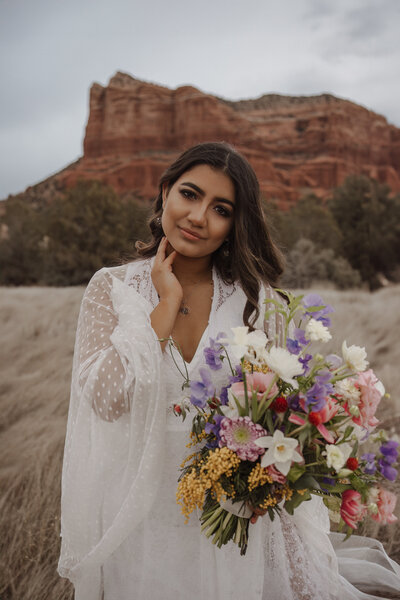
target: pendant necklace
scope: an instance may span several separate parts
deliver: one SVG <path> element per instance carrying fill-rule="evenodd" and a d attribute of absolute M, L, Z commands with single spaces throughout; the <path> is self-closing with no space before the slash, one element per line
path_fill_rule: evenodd
<path fill-rule="evenodd" d="M 178 310 L 179 313 L 185 316 L 189 314 L 190 314 L 191 310 L 188 304 L 187 303 L 187 299 L 191 300 L 190 299 L 191 294 L 189 294 L 189 297 L 185 299 L 186 298 L 182 299 L 182 300 L 181 304 Z M 213 288 L 213 280 L 212 281 L 211 279 L 210 284 Z M 195 283 L 193 287 L 194 287 L 199 284 L 197 284 Z"/>

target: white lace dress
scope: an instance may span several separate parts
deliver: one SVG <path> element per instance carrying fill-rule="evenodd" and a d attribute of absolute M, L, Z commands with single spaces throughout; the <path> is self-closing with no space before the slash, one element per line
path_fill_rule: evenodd
<path fill-rule="evenodd" d="M 250 540 L 246 555 L 242 557 L 233 542 L 218 550 L 200 531 L 198 516 L 194 513 L 187 525 L 175 500 L 180 464 L 188 452 L 186 445 L 192 419 L 183 422 L 173 414 L 171 406 L 182 399 L 182 377 L 168 352 L 162 353 L 148 316 L 159 301 L 150 277 L 152 260 L 141 260 L 122 267 L 100 270 L 91 280 L 83 298 L 77 333 L 63 470 L 62 497 L 62 545 L 58 572 L 75 584 L 75 600 L 243 600 L 321 600 L 374 598 L 354 588 L 350 580 L 366 591 L 376 589 L 400 590 L 400 568 L 385 555 L 381 545 L 373 539 L 355 537 L 343 545 L 341 536 L 330 536 L 327 511 L 319 498 L 302 504 L 292 518 L 285 513 L 271 522 L 267 515 L 250 526 Z M 214 270 L 214 293 L 209 322 L 192 361 L 186 365 L 191 379 L 196 379 L 203 360 L 203 350 L 209 338 L 241 324 L 245 297 L 239 286 L 224 284 Z M 215 372 L 216 388 L 225 383 L 227 371 Z M 272 319 L 267 325 L 267 334 L 274 335 L 279 326 Z M 265 325 L 261 316 L 257 327 Z M 262 294 L 274 294 L 270 288 Z"/>

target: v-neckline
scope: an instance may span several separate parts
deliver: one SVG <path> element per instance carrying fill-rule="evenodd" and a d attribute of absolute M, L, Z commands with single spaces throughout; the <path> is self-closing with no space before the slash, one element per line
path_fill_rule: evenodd
<path fill-rule="evenodd" d="M 213 292 L 212 299 L 208 321 L 194 353 L 191 360 L 187 362 L 182 355 L 181 357 L 184 362 L 185 366 L 188 370 L 192 370 L 194 366 L 198 360 L 198 356 L 203 346 L 205 337 L 206 337 L 210 330 L 211 323 L 212 323 L 215 312 L 215 307 L 217 299 L 217 291 L 218 279 L 216 269 L 214 265 L 212 268 Z"/>

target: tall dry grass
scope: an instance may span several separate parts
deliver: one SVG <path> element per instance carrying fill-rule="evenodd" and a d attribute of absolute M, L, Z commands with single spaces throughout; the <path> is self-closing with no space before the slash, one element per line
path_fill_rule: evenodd
<path fill-rule="evenodd" d="M 56 571 L 59 549 L 59 515 L 61 466 L 68 406 L 70 377 L 76 322 L 83 288 L 0 288 L 0 322 L 1 326 L 0 371 L 0 600 L 67 600 L 74 596 L 69 582 L 58 577 Z M 398 339 L 400 320 L 399 306 L 400 287 L 395 287 L 372 294 L 358 291 L 340 292 L 329 290 L 321 292 L 325 300 L 336 307 L 333 329 L 338 339 L 367 346 L 371 364 L 393 395 L 392 400 L 385 400 L 380 409 L 380 417 L 387 427 L 400 429 L 400 404 L 395 395 L 400 383 L 400 346 Z M 383 541 L 393 557 L 400 562 L 400 539 L 398 527 L 369 529 Z"/>

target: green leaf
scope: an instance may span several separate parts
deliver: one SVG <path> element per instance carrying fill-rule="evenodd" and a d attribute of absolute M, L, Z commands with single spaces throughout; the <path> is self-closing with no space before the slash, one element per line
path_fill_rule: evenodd
<path fill-rule="evenodd" d="M 287 479 L 291 482 L 293 483 L 297 481 L 305 472 L 306 468 L 304 465 L 299 465 L 298 463 L 294 463 L 291 467 L 287 475 Z"/>
<path fill-rule="evenodd" d="M 294 482 L 293 487 L 296 489 L 305 489 L 303 488 L 309 489 L 307 488 L 316 489 L 320 489 L 320 485 L 316 479 L 309 473 L 306 472 L 299 478 Z"/>

